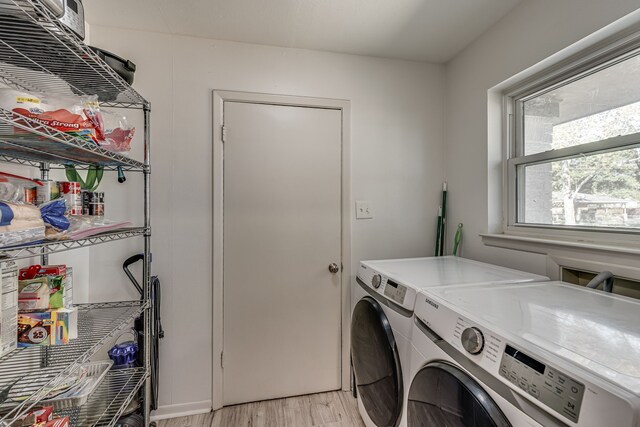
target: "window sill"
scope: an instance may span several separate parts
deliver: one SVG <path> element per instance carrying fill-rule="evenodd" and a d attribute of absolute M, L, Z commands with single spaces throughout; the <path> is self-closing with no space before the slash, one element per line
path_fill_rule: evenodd
<path fill-rule="evenodd" d="M 484 245 L 535 253 L 544 254 L 559 250 L 580 250 L 600 254 L 617 254 L 640 255 L 640 246 L 616 243 L 606 243 L 586 241 L 568 240 L 558 238 L 544 237 L 544 238 L 525 235 L 503 234 L 479 234 Z"/>

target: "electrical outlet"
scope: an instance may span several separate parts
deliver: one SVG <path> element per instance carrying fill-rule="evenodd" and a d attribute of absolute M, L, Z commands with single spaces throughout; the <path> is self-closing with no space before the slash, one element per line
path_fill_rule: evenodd
<path fill-rule="evenodd" d="M 373 218 L 373 215 L 372 210 L 368 201 L 356 201 L 356 219 L 369 219 Z"/>

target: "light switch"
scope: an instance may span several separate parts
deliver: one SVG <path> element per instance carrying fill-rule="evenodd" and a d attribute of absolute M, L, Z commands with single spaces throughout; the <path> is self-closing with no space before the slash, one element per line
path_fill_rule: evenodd
<path fill-rule="evenodd" d="M 356 201 L 356 219 L 369 219 L 373 218 L 373 214 L 370 205 L 371 204 L 367 201 Z"/>

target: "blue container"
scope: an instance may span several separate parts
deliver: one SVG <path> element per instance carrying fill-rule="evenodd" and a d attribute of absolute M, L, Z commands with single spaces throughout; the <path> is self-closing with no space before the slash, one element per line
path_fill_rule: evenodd
<path fill-rule="evenodd" d="M 118 344 L 113 347 L 108 351 L 108 355 L 110 359 L 114 361 L 113 369 L 121 369 L 130 368 L 134 367 L 139 349 L 137 343 L 132 341 L 129 341 L 119 344 Z"/>

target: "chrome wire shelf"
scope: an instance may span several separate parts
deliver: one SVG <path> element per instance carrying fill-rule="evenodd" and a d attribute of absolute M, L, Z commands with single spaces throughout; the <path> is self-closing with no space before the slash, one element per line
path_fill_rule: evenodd
<path fill-rule="evenodd" d="M 95 142 L 61 132 L 23 116 L 6 109 L 0 108 L 0 150 L 3 160 L 39 167 L 41 162 L 60 164 L 100 165 L 113 171 L 119 167 L 128 170 L 144 171 L 148 166 L 141 162 L 113 152 L 100 148 Z"/>
<path fill-rule="evenodd" d="M 69 344 L 60 346 L 19 348 L 0 359 L 0 390 L 3 390 L 18 380 L 19 395 L 25 396 L 24 400 L 14 401 L 9 400 L 0 406 L 3 414 L 0 421 L 10 425 L 15 419 L 28 411 L 47 395 L 48 391 L 62 383 L 66 375 L 73 372 L 82 364 L 88 361 L 113 338 L 129 328 L 134 319 L 147 309 L 148 304 L 138 301 L 113 303 L 89 304 L 78 305 L 79 310 L 78 323 L 78 339 L 72 340 Z"/>
<path fill-rule="evenodd" d="M 64 95 L 97 95 L 104 106 L 131 108 L 148 108 L 148 102 L 129 85 L 72 32 L 57 21 L 56 17 L 38 0 L 10 0 L 0 5 L 0 80 L 12 87 L 30 92 L 41 92 Z"/>
<path fill-rule="evenodd" d="M 90 397 L 86 404 L 78 408 L 56 412 L 57 416 L 68 416 L 72 426 L 99 426 L 110 427 L 116 424 L 138 392 L 144 382 L 148 377 L 148 372 L 143 368 L 131 368 L 133 369 L 111 370 Z"/>
<path fill-rule="evenodd" d="M 42 243 L 28 244 L 6 247 L 0 247 L 0 257 L 5 256 L 12 257 L 15 259 L 22 259 L 51 254 L 84 247 L 91 246 L 107 242 L 129 238 L 137 236 L 141 236 L 145 234 L 145 229 L 142 227 L 132 227 L 99 234 L 82 239 L 71 240 L 49 241 Z"/>

